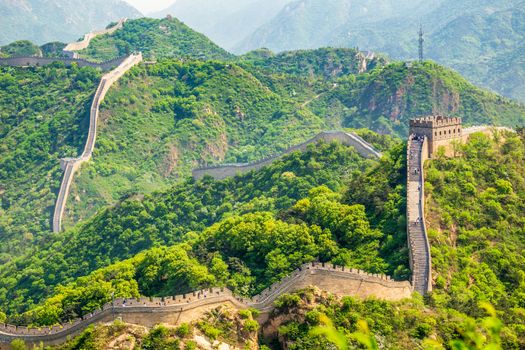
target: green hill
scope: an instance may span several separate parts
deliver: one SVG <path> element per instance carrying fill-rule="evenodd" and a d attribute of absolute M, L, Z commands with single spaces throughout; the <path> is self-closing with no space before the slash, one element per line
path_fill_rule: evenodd
<path fill-rule="evenodd" d="M 25 255 L 7 262 L 0 267 L 0 303 L 8 313 L 26 310 L 51 295 L 56 285 L 73 281 L 75 277 L 86 275 L 99 268 L 104 268 L 117 261 L 129 258 L 151 247 L 167 246 L 193 239 L 199 235 L 188 233 L 205 231 L 209 235 L 219 234 L 215 228 L 205 229 L 211 225 L 221 221 L 225 224 L 229 220 L 257 220 L 268 217 L 276 220 L 283 215 L 299 200 L 306 197 L 312 188 L 323 185 L 340 193 L 347 176 L 357 169 L 359 173 L 377 162 L 362 159 L 353 149 L 337 144 L 321 144 L 305 153 L 295 153 L 284 158 L 268 168 L 236 178 L 218 182 L 207 179 L 198 182 L 188 181 L 162 193 L 156 193 L 143 198 L 133 197 L 101 212 L 85 223 L 60 235 L 52 236 L 45 247 L 37 248 Z M 401 186 L 395 190 L 370 188 L 370 199 L 375 192 L 375 203 L 383 209 L 365 214 L 359 206 L 355 207 L 355 214 L 361 216 L 373 226 L 365 231 L 372 232 L 374 243 L 363 247 L 363 252 L 377 258 L 361 260 L 350 252 L 341 255 L 338 259 L 354 259 L 352 263 L 374 271 L 387 271 L 400 277 L 406 276 L 407 250 L 398 248 L 404 246 L 406 240 L 404 226 L 398 224 L 398 219 L 403 210 L 402 194 L 402 175 L 396 180 Z M 249 289 L 238 289 L 243 293 L 252 293 L 268 283 L 270 276 L 264 274 L 249 282 Z M 401 148 L 388 138 L 362 134 L 376 139 L 383 148 Z M 383 167 L 394 168 L 403 164 L 386 158 Z M 286 225 L 291 224 L 296 216 L 292 211 L 290 220 L 279 219 Z M 381 256 L 392 250 L 397 251 L 384 262 Z M 278 273 L 290 271 L 299 259 Z M 385 239 L 384 253 L 376 249 Z M 339 202 L 337 194 L 332 194 L 328 199 Z M 148 293 L 158 294 L 162 291 L 150 288 Z M 181 290 L 197 286 L 193 284 L 181 286 Z M 263 273 L 253 262 L 249 267 Z M 388 193 L 397 193 L 387 200 Z M 178 251 L 185 246 L 173 246 Z M 306 223 L 309 216 L 301 216 Z M 111 268 L 121 268 L 121 264 Z M 331 224 L 326 222 L 320 226 Z"/>
<path fill-rule="evenodd" d="M 39 56 L 39 57 L 43 55 L 41 48 L 29 41 L 25 40 L 19 40 L 21 41 L 16 41 L 7 45 L 0 47 L 0 57 L 32 56 Z"/>
<path fill-rule="evenodd" d="M 146 18 L 126 21 L 123 28 L 113 33 L 95 38 L 87 49 L 79 52 L 81 57 L 97 60 L 106 60 L 126 55 L 132 52 L 141 51 L 146 59 L 177 58 L 220 59 L 224 60 L 232 58 L 233 56 L 212 42 L 203 35 L 194 31 L 177 19 L 169 17 L 161 20 Z"/>
<path fill-rule="evenodd" d="M 340 78 L 337 87 L 312 103 L 309 107 L 312 112 L 318 115 L 329 115 L 334 118 L 340 118 L 346 127 L 367 128 L 384 133 L 394 133 L 407 136 L 409 119 L 423 115 L 438 114 L 462 117 L 465 125 L 502 125 L 512 127 L 525 125 L 525 106 L 493 93 L 477 88 L 455 72 L 432 62 L 416 63 L 407 63 L 400 62 L 382 66 L 362 75 Z"/>
<path fill-rule="evenodd" d="M 321 118 L 295 102 L 298 97 L 292 98 L 273 91 L 265 84 L 248 72 L 235 64 L 214 62 L 193 62 L 165 61 L 158 64 L 136 68 L 124 79 L 110 91 L 101 109 L 101 120 L 98 139 L 92 162 L 82 169 L 72 189 L 72 198 L 79 198 L 70 202 L 68 209 L 69 222 L 87 218 L 101 207 L 115 203 L 119 198 L 135 193 L 148 193 L 154 190 L 164 188 L 190 175 L 192 169 L 207 163 L 252 161 L 277 153 L 312 136 L 320 131 L 333 128 Z M 297 92 L 306 87 L 296 84 Z M 305 92 L 310 95 L 314 93 L 311 88 Z"/>
<path fill-rule="evenodd" d="M 56 196 L 62 176 L 60 168 L 60 158 L 77 156 L 84 145 L 91 101 L 99 80 L 100 73 L 95 70 L 87 68 L 66 68 L 58 64 L 46 67 L 26 69 L 6 67 L 0 67 L 0 107 L 0 254 L 2 263 L 8 261 L 11 255 L 19 254 L 29 247 L 39 246 L 48 234 Z"/>

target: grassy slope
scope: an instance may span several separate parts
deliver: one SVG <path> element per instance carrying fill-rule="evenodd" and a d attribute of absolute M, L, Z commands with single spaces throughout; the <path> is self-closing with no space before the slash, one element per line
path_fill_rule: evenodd
<path fill-rule="evenodd" d="M 182 58 L 189 57 L 201 59 L 229 59 L 233 56 L 212 42 L 205 36 L 194 31 L 177 19 L 159 19 L 142 18 L 135 20 L 130 20 L 125 23 L 123 28 L 112 34 L 102 36 L 95 38 L 87 49 L 79 52 L 82 57 L 97 60 L 106 60 L 125 55 L 135 51 L 141 51 L 146 59 L 175 58 Z"/>
<path fill-rule="evenodd" d="M 0 252 L 3 260 L 9 259 L 9 254 L 16 254 L 33 245 L 41 243 L 50 230 L 50 223 L 57 190 L 61 182 L 60 157 L 77 156 L 84 143 L 87 126 L 89 106 L 98 82 L 99 73 L 91 69 L 67 69 L 58 65 L 34 69 L 0 68 L 0 86 L 3 92 L 0 97 L 0 126 L 0 240 Z"/>

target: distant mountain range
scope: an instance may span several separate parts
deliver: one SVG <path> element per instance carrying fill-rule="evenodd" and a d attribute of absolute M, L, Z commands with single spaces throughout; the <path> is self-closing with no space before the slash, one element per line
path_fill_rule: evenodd
<path fill-rule="evenodd" d="M 163 17 L 170 14 L 202 33 L 227 50 L 239 54 L 264 47 L 277 52 L 299 49 L 313 49 L 321 47 L 357 47 L 361 49 L 385 53 L 393 59 L 412 60 L 417 58 L 417 32 L 421 23 L 425 32 L 425 58 L 453 68 L 473 82 L 520 101 L 525 101 L 525 67 L 523 55 L 525 48 L 525 2 L 521 0 L 438 0 L 430 2 L 422 0 L 185 0 L 177 0 L 172 6 L 152 16 Z M 63 0 L 38 1 L 34 0 L 0 0 L 0 15 L 3 19 L 0 34 L 0 45 L 25 38 L 39 45 L 52 41 L 68 42 L 77 39 L 90 30 L 103 28 L 110 22 L 122 17 L 134 18 L 142 16 L 137 10 L 120 0 L 67 1 Z"/>
<path fill-rule="evenodd" d="M 124 17 L 131 18 L 142 17 L 141 13 L 126 2 L 119 0 L 36 0 L 0 0 L 0 15 L 2 19 L 0 27 L 0 45 L 23 39 L 39 44 L 55 41 L 67 42 L 76 40 L 86 33 L 95 29 L 103 28 L 109 23 Z"/>

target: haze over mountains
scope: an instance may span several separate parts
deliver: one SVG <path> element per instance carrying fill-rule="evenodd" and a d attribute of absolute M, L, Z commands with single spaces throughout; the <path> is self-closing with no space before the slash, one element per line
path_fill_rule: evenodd
<path fill-rule="evenodd" d="M 425 57 L 454 68 L 474 82 L 510 97 L 525 101 L 524 67 L 522 59 L 525 18 L 524 3 L 520 0 L 478 0 L 462 1 L 442 0 L 429 2 L 418 0 L 310 0 L 234 1 L 219 2 L 210 0 L 191 1 L 179 0 L 169 8 L 156 15 L 172 14 L 234 53 L 244 53 L 257 48 L 265 47 L 277 52 L 287 50 L 317 48 L 326 46 L 343 47 L 358 47 L 362 49 L 385 53 L 394 59 L 417 59 L 417 32 L 421 23 L 425 32 Z"/>
<path fill-rule="evenodd" d="M 47 42 L 56 41 L 69 42 L 77 39 L 90 31 L 103 28 L 111 22 L 124 17 L 135 18 L 142 16 L 140 12 L 122 0 L 92 0 L 88 1 L 80 0 L 0 0 L 0 19 L 2 17 L 0 35 L 0 46 L 18 40 L 29 40 L 41 45 Z"/>

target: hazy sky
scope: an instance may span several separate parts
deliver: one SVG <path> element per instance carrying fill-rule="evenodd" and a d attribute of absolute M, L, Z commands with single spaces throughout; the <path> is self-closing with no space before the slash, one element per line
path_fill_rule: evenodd
<path fill-rule="evenodd" d="M 129 3 L 145 14 L 152 12 L 163 10 L 176 1 L 174 0 L 124 0 Z"/>

